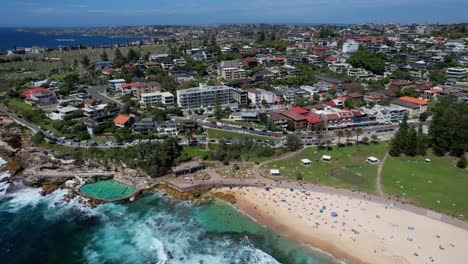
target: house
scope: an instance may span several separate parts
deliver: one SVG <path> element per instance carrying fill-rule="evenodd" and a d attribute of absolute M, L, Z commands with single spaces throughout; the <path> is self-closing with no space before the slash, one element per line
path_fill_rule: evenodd
<path fill-rule="evenodd" d="M 326 48 L 321 46 L 317 46 L 313 48 L 313 54 L 317 56 L 323 56 L 326 50 Z"/>
<path fill-rule="evenodd" d="M 246 74 L 245 70 L 237 68 L 229 67 L 224 67 L 226 68 L 221 68 L 220 71 L 221 78 L 222 78 L 226 81 L 239 80 L 244 79 L 246 78 Z"/>
<path fill-rule="evenodd" d="M 426 101 L 420 99 L 407 96 L 406 96 L 398 98 L 392 101 L 391 100 L 391 105 L 394 105 L 402 107 L 408 110 L 409 117 L 419 117 L 420 114 L 423 113 L 427 112 L 427 108 L 428 104 Z"/>
<path fill-rule="evenodd" d="M 31 82 L 31 86 L 34 88 L 38 88 L 45 85 L 49 82 L 48 79 L 43 80 L 34 82 Z"/>
<path fill-rule="evenodd" d="M 256 58 L 252 57 L 248 57 L 244 59 L 243 58 L 242 64 L 244 69 L 249 69 L 257 67 L 258 63 Z"/>
<path fill-rule="evenodd" d="M 122 89 L 122 85 L 126 83 L 125 79 L 113 79 L 108 81 L 108 86 L 114 91 L 120 90 Z"/>
<path fill-rule="evenodd" d="M 53 120 L 63 120 L 67 118 L 80 111 L 81 110 L 75 107 L 68 106 L 66 107 L 58 107 L 48 115 Z"/>
<path fill-rule="evenodd" d="M 394 90 L 401 89 L 405 87 L 414 84 L 410 81 L 406 80 L 396 80 L 392 82 L 388 85 L 388 87 L 390 90 Z"/>
<path fill-rule="evenodd" d="M 178 59 L 173 59 L 173 62 L 174 66 L 179 67 L 185 67 L 187 63 L 187 62 L 184 58 L 180 58 Z"/>
<path fill-rule="evenodd" d="M 309 114 L 309 110 L 304 109 L 304 108 L 299 107 L 295 107 L 291 109 L 290 110 L 290 111 L 304 116 Z"/>
<path fill-rule="evenodd" d="M 120 90 L 123 95 L 130 94 L 134 94 L 136 93 L 136 89 L 137 83 L 125 83 L 120 86 L 121 89 Z"/>
<path fill-rule="evenodd" d="M 102 71 L 103 69 L 112 67 L 113 64 L 112 61 L 96 61 L 95 66 L 95 71 Z"/>
<path fill-rule="evenodd" d="M 107 104 L 102 104 L 86 103 L 85 101 L 85 106 L 82 108 L 80 109 L 82 110 L 84 115 L 89 118 L 97 118 L 106 114 L 106 112 Z"/>
<path fill-rule="evenodd" d="M 239 106 L 243 107 L 244 106 L 248 106 L 249 102 L 248 101 L 248 92 L 239 88 L 233 88 L 232 91 L 232 96 L 235 102 L 237 102 Z"/>
<path fill-rule="evenodd" d="M 48 89 L 40 87 L 36 88 L 32 88 L 27 90 L 22 93 L 22 95 L 26 97 L 26 98 L 25 102 L 32 105 L 39 107 L 41 107 L 53 105 L 57 103 L 58 101 L 57 96 L 54 91 L 49 91 Z"/>
<path fill-rule="evenodd" d="M 197 73 L 196 71 L 175 70 L 169 71 L 169 75 L 175 82 L 180 83 L 188 82 L 195 79 L 194 75 L 198 74 Z"/>
<path fill-rule="evenodd" d="M 275 74 L 268 70 L 264 69 L 257 72 L 253 75 L 255 81 L 264 81 L 266 80 L 275 78 Z"/>
<path fill-rule="evenodd" d="M 131 115 L 129 115 L 119 114 L 113 121 L 116 126 L 122 128 L 123 128 L 126 126 L 130 126 L 134 121 L 134 117 Z"/>
<path fill-rule="evenodd" d="M 153 133 L 157 131 L 158 123 L 158 122 L 151 117 L 147 117 L 143 118 L 139 121 L 134 123 L 132 127 L 132 131 L 135 133 Z"/>
<path fill-rule="evenodd" d="M 310 114 L 306 114 L 308 115 L 305 115 L 306 121 L 307 119 L 308 127 L 307 125 L 308 130 L 312 131 L 316 131 L 317 130 L 321 127 L 322 121 L 318 116 Z"/>
<path fill-rule="evenodd" d="M 176 121 L 172 120 L 167 120 L 169 121 L 164 121 L 158 124 L 157 128 L 157 132 L 160 134 L 162 134 L 172 136 L 177 136 L 178 132 L 178 124 Z"/>
<path fill-rule="evenodd" d="M 173 60 L 168 59 L 164 59 L 160 64 L 161 65 L 161 69 L 165 70 L 169 70 L 173 69 L 175 65 L 173 61 Z"/>
<path fill-rule="evenodd" d="M 169 54 L 165 53 L 166 52 L 162 52 L 160 53 L 154 53 L 149 55 L 149 60 L 152 61 L 160 60 L 165 59 L 169 57 Z"/>

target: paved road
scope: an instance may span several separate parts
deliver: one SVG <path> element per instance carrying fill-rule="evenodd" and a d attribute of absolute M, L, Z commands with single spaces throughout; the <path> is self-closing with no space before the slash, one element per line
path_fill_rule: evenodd
<path fill-rule="evenodd" d="M 0 112 L 6 115 L 10 118 L 17 123 L 18 123 L 27 127 L 35 133 L 40 132 L 38 131 L 44 132 L 44 130 L 38 126 L 30 122 L 29 122 L 15 114 L 11 112 L 7 109 L 2 106 L 0 106 Z"/>
<path fill-rule="evenodd" d="M 101 100 L 106 103 L 114 103 L 119 107 L 123 107 L 123 104 L 119 101 L 107 96 L 108 95 L 101 94 L 101 92 L 105 91 L 107 87 L 108 86 L 97 86 L 95 87 L 91 87 L 87 89 L 87 92 L 94 98 Z"/>

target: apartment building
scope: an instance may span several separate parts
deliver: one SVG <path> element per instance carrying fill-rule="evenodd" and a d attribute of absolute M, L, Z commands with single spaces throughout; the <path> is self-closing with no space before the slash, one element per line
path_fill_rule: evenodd
<path fill-rule="evenodd" d="M 467 68 L 448 68 L 446 72 L 448 80 L 458 80 L 462 79 L 467 76 L 468 70 Z"/>
<path fill-rule="evenodd" d="M 244 79 L 246 78 L 246 74 L 245 70 L 237 68 L 230 67 L 228 68 L 221 68 L 220 70 L 220 74 L 222 78 L 226 81 L 239 80 Z"/>
<path fill-rule="evenodd" d="M 145 93 L 141 95 L 141 103 L 144 107 L 153 106 L 166 106 L 166 107 L 175 105 L 174 104 L 174 95 L 168 92 L 154 92 L 152 93 Z"/>
<path fill-rule="evenodd" d="M 347 53 L 347 54 L 356 52 L 357 51 L 359 47 L 359 43 L 353 40 L 348 40 L 343 44 L 342 51 L 343 53 Z"/>
<path fill-rule="evenodd" d="M 211 107 L 215 106 L 215 101 L 218 100 L 219 104 L 223 105 L 228 104 L 234 102 L 232 95 L 232 88 L 227 86 L 208 86 L 205 84 L 200 84 L 200 86 L 182 90 L 177 90 L 177 102 L 178 106 L 184 109 L 191 109 Z"/>
<path fill-rule="evenodd" d="M 161 90 L 161 86 L 159 83 L 155 82 L 142 82 L 137 84 L 136 83 L 135 90 L 136 99 L 141 100 L 141 95 L 145 93 L 151 93 L 158 92 Z"/>

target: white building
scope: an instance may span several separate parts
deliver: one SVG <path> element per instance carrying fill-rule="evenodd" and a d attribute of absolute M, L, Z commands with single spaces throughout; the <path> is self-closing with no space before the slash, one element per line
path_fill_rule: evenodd
<path fill-rule="evenodd" d="M 356 52 L 357 51 L 359 47 L 359 43 L 353 40 L 348 40 L 343 44 L 342 51 L 343 53 L 347 53 L 347 54 Z"/>
<path fill-rule="evenodd" d="M 448 68 L 446 72 L 448 79 L 454 80 L 458 80 L 462 79 L 466 76 L 468 72 L 468 68 Z"/>
<path fill-rule="evenodd" d="M 46 79 L 44 80 L 33 82 L 31 82 L 31 86 L 34 88 L 37 87 L 41 87 L 48 83 L 48 80 Z"/>
<path fill-rule="evenodd" d="M 164 106 L 173 106 L 174 104 L 174 95 L 169 92 L 155 92 L 151 93 L 143 93 L 141 96 L 141 103 L 144 107 L 153 106 L 163 105 Z"/>
<path fill-rule="evenodd" d="M 177 90 L 177 102 L 178 106 L 184 109 L 191 109 L 211 107 L 215 106 L 216 99 L 220 105 L 225 105 L 230 103 L 234 101 L 231 91 L 232 91 L 232 88 L 227 86 L 208 86 L 205 84 L 200 84 L 200 86 L 182 90 Z"/>
<path fill-rule="evenodd" d="M 108 85 L 111 89 L 116 90 L 120 90 L 122 89 L 122 85 L 126 83 L 127 82 L 123 79 L 113 79 L 108 81 Z"/>
<path fill-rule="evenodd" d="M 57 107 L 56 110 L 52 111 L 49 115 L 49 117 L 53 120 L 62 120 L 67 117 L 81 110 L 75 107 Z"/>

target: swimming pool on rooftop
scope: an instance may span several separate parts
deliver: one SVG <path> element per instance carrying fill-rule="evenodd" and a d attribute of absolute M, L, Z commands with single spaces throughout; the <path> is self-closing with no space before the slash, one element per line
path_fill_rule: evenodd
<path fill-rule="evenodd" d="M 126 198 L 131 196 L 138 191 L 135 187 L 113 180 L 105 180 L 94 183 L 84 184 L 79 190 L 82 194 L 102 200 L 112 201 Z"/>

